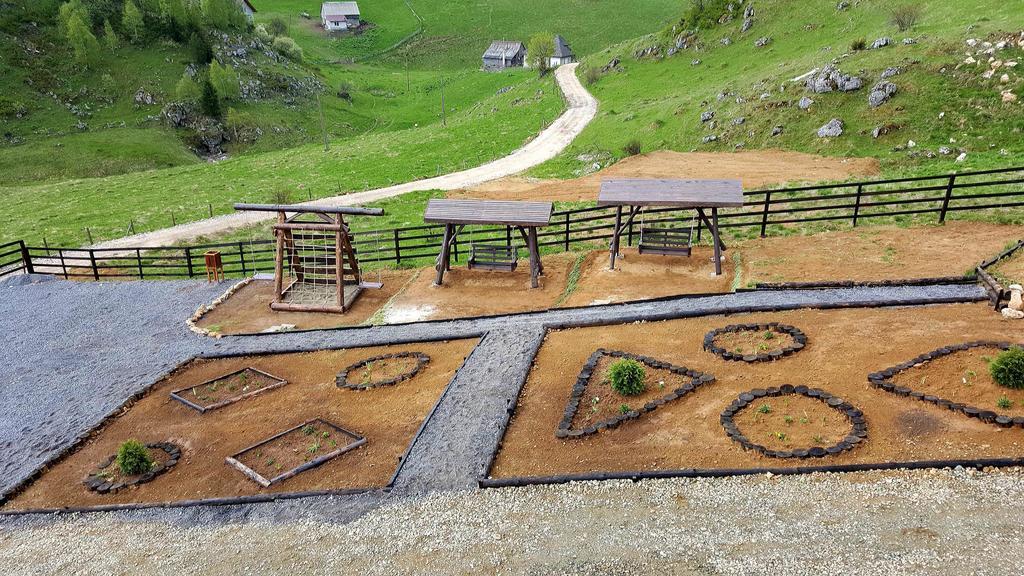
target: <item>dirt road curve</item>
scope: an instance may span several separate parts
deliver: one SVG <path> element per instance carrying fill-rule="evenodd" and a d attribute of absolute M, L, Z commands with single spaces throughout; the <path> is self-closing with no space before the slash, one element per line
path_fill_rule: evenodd
<path fill-rule="evenodd" d="M 568 104 L 567 110 L 535 139 L 509 155 L 474 168 L 441 176 L 373 190 L 320 199 L 304 204 L 334 206 L 356 205 L 402 195 L 410 192 L 435 189 L 448 190 L 469 187 L 519 173 L 552 158 L 565 149 L 596 115 L 598 102 L 580 83 L 575 73 L 578 63 L 558 67 L 555 76 Z M 96 244 L 96 248 L 112 248 L 167 245 L 248 225 L 272 217 L 274 214 L 248 213 L 236 213 L 183 224 L 173 227 Z"/>

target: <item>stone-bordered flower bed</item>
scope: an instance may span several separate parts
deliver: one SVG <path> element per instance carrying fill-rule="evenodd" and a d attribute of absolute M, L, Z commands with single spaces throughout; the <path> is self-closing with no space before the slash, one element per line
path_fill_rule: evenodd
<path fill-rule="evenodd" d="M 365 437 L 335 425 L 321 418 L 316 418 L 277 434 L 226 458 L 226 463 L 236 468 L 263 487 L 267 487 L 285 480 L 357 448 L 367 442 Z"/>
<path fill-rule="evenodd" d="M 652 411 L 669 402 L 676 400 L 693 392 L 703 385 L 714 382 L 714 376 L 644 356 L 619 351 L 598 349 L 588 359 L 579 373 L 564 411 L 563 417 L 555 433 L 558 438 L 574 438 L 594 434 L 605 429 L 614 428 L 625 422 Z M 588 404 L 584 400 L 588 387 L 593 386 L 592 380 L 600 362 L 604 357 L 634 360 L 655 371 L 664 371 L 682 378 L 685 383 L 647 401 L 643 405 L 620 410 L 618 414 L 592 422 L 581 428 L 573 428 L 573 423 L 582 404 Z M 600 400 L 599 396 L 590 395 L 590 398 Z M 664 379 L 657 381 L 664 388 Z M 590 406 L 582 406 L 585 411 Z M 628 407 L 624 402 L 621 406 Z M 595 406 L 600 402 L 593 402 Z"/>
<path fill-rule="evenodd" d="M 413 351 L 402 352 L 378 355 L 363 359 L 345 368 L 336 378 L 337 387 L 355 390 L 366 390 L 379 387 L 394 385 L 414 377 L 430 362 L 430 357 L 424 353 Z M 350 380 L 353 376 L 357 377 L 355 381 Z"/>
<path fill-rule="evenodd" d="M 975 341 L 941 347 L 881 371 L 869 374 L 868 379 L 872 386 L 898 396 L 909 397 L 978 419 L 984 422 L 1004 427 L 1024 427 L 1024 416 L 1016 416 L 987 407 L 973 405 L 896 383 L 893 379 L 912 370 L 927 369 L 932 362 L 966 351 L 981 348 L 990 348 L 994 351 L 1004 351 L 1018 344 L 1002 341 Z M 978 386 L 967 380 L 978 376 L 975 372 L 958 374 L 964 386 Z"/>
<path fill-rule="evenodd" d="M 247 367 L 213 379 L 198 385 L 178 389 L 171 392 L 170 397 L 202 413 L 222 407 L 244 399 L 285 385 L 288 381 L 251 367 Z"/>
<path fill-rule="evenodd" d="M 145 444 L 153 460 L 153 464 L 149 471 L 134 475 L 123 475 L 116 464 L 117 455 L 113 454 L 99 464 L 96 468 L 83 482 L 88 489 L 102 494 L 113 494 L 123 489 L 132 487 L 152 481 L 158 476 L 167 472 L 177 464 L 181 456 L 181 451 L 180 447 L 170 442 L 155 442 Z"/>
<path fill-rule="evenodd" d="M 730 325 L 712 330 L 705 335 L 703 343 L 704 349 L 727 360 L 750 362 L 763 362 L 777 360 L 801 350 L 806 346 L 807 338 L 803 332 L 795 327 L 775 322 L 767 323 Z M 723 341 L 731 336 L 735 340 L 724 346 Z"/>
<path fill-rule="evenodd" d="M 781 458 L 815 458 L 838 454 L 854 447 L 867 437 L 867 428 L 863 412 L 842 399 L 820 389 L 803 386 L 785 385 L 763 389 L 755 389 L 742 394 L 727 407 L 720 415 L 720 421 L 728 436 L 747 450 L 752 450 L 768 457 Z M 817 400 L 843 416 L 851 427 L 842 439 L 828 446 L 816 446 L 787 449 L 774 449 L 752 441 L 736 422 L 736 417 L 743 412 L 753 410 L 769 414 L 771 409 L 769 403 L 762 403 L 757 409 L 751 406 L 763 399 L 783 397 L 789 395 L 797 395 Z M 785 439 L 785 432 L 779 431 L 774 433 L 780 441 Z M 796 420 L 787 415 L 787 424 L 794 424 Z"/>

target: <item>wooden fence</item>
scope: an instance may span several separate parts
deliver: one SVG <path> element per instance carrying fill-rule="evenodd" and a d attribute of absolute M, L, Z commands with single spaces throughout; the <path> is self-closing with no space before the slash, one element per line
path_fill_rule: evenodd
<path fill-rule="evenodd" d="M 720 226 L 724 229 L 745 229 L 764 238 L 798 224 L 840 222 L 856 227 L 862 222 L 884 218 L 903 219 L 934 214 L 940 223 L 954 212 L 1002 210 L 1024 206 L 1024 167 L 953 174 L 743 192 L 746 204 L 741 208 L 720 211 Z M 155 279 L 205 277 L 204 254 L 209 250 L 220 251 L 227 277 L 236 277 L 273 271 L 274 243 L 270 240 L 227 242 L 198 245 L 104 249 L 36 247 L 17 241 L 0 246 L 0 276 L 22 271 L 47 273 L 82 279 L 120 278 Z M 399 228 L 354 232 L 354 244 L 361 262 L 371 267 L 388 265 L 409 266 L 429 264 L 441 248 L 443 227 L 425 225 Z M 550 225 L 538 231 L 539 247 L 547 253 L 588 246 L 598 246 L 611 238 L 614 225 L 614 208 L 587 207 L 555 212 Z M 525 253 L 521 238 L 508 227 L 475 227 L 464 230 L 452 248 L 456 261 L 467 255 L 472 242 L 508 242 Z M 642 224 L 676 222 L 683 226 L 694 222 L 687 213 L 666 209 L 649 210 L 623 235 L 628 245 L 636 243 Z M 695 221 L 699 238 L 703 233 L 699 220 Z"/>

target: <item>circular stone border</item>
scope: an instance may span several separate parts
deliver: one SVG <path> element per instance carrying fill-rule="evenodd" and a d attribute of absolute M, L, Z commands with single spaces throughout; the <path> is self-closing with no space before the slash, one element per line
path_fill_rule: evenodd
<path fill-rule="evenodd" d="M 158 464 L 149 472 L 139 475 L 133 479 L 125 482 L 112 482 L 99 476 L 99 472 L 114 463 L 117 454 L 111 455 L 98 466 L 96 471 L 87 476 L 83 483 L 89 490 L 103 494 L 112 494 L 122 489 L 150 482 L 158 476 L 168 471 L 176 465 L 181 456 L 181 448 L 170 442 L 154 442 L 145 444 L 146 448 L 163 450 L 170 458 L 165 464 Z"/>
<path fill-rule="evenodd" d="M 863 412 L 846 401 L 823 390 L 800 385 L 796 386 L 787 384 L 782 386 L 763 389 L 754 389 L 741 394 L 720 414 L 720 421 L 728 436 L 747 450 L 753 450 L 767 457 L 807 459 L 835 455 L 851 449 L 867 438 L 867 427 Z M 828 447 L 799 448 L 791 450 L 773 450 L 750 441 L 738 428 L 733 419 L 736 414 L 753 403 L 759 398 L 784 396 L 796 394 L 822 401 L 828 406 L 843 414 L 852 426 L 851 431 L 840 442 Z"/>
<path fill-rule="evenodd" d="M 430 357 L 424 353 L 412 351 L 378 355 L 363 359 L 347 367 L 336 376 L 336 385 L 340 388 L 355 390 L 366 390 L 379 387 L 394 385 L 414 377 L 430 361 Z M 412 357 L 417 360 L 416 365 L 409 371 L 395 377 L 366 384 L 349 384 L 347 380 L 349 373 L 373 362 L 384 360 Z"/>
<path fill-rule="evenodd" d="M 768 323 L 758 323 L 730 325 L 712 330 L 705 335 L 703 345 L 704 350 L 717 355 L 726 360 L 742 361 L 750 363 L 772 361 L 788 356 L 804 348 L 807 342 L 807 336 L 800 330 L 792 326 L 773 322 Z M 765 331 L 767 330 L 791 336 L 795 342 L 791 345 L 765 353 L 741 355 L 726 350 L 714 342 L 717 337 L 722 334 L 749 331 Z"/>
<path fill-rule="evenodd" d="M 933 360 L 958 352 L 980 347 L 995 348 L 1003 350 L 1022 345 L 1003 341 L 973 341 L 960 344 L 942 347 L 886 369 L 868 374 L 869 383 L 874 387 L 896 395 L 917 399 L 985 422 L 1006 428 L 1015 426 L 1024 428 L 1024 416 L 1013 417 L 993 411 L 957 402 L 902 386 L 897 386 L 892 380 L 893 376 Z"/>

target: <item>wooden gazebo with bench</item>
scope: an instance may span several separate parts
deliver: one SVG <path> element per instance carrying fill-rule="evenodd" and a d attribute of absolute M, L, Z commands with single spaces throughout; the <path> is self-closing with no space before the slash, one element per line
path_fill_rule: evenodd
<path fill-rule="evenodd" d="M 721 253 L 726 247 L 719 234 L 718 208 L 743 207 L 742 186 L 740 180 L 621 179 L 607 179 L 602 181 L 599 195 L 598 206 L 616 206 L 615 225 L 611 242 L 610 268 L 614 270 L 616 258 L 619 252 L 621 234 L 631 226 L 635 218 L 645 207 L 692 209 L 712 234 L 714 247 L 715 275 L 721 275 Z M 692 223 L 689 227 L 641 227 L 640 253 L 689 256 L 694 232 Z M 624 222 L 623 207 L 629 208 Z M 705 212 L 708 208 L 711 212 L 710 220 Z"/>
<path fill-rule="evenodd" d="M 537 236 L 537 227 L 548 226 L 554 206 L 549 202 L 430 199 L 424 217 L 425 222 L 445 225 L 441 251 L 436 261 L 436 285 L 442 285 L 445 270 L 450 270 L 452 245 L 460 232 L 468 225 L 491 225 L 512 227 L 519 231 L 528 249 L 531 269 L 531 288 L 539 287 L 538 277 L 543 273 L 543 266 L 540 259 Z M 473 241 L 468 266 L 472 268 L 512 271 L 516 269 L 518 256 L 511 242 L 502 243 Z"/>

